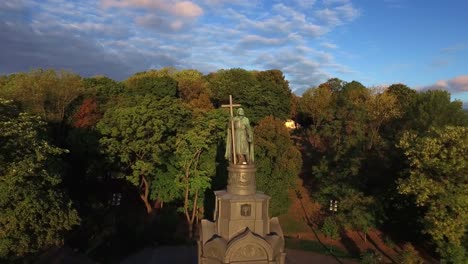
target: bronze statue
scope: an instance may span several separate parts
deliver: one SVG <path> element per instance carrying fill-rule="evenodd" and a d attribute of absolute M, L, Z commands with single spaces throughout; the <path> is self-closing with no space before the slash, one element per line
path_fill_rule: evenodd
<path fill-rule="evenodd" d="M 234 163 L 232 159 L 232 155 L 236 155 L 237 164 L 252 164 L 254 161 L 254 157 L 253 134 L 252 129 L 248 118 L 244 116 L 244 111 L 242 108 L 238 108 L 236 112 L 238 114 L 234 117 L 232 117 L 232 121 L 228 129 L 225 157 L 230 161 Z M 234 133 L 232 133 L 232 126 L 234 129 Z M 231 140 L 235 140 L 233 145 Z M 234 145 L 234 152 L 233 150 L 233 146 Z"/>

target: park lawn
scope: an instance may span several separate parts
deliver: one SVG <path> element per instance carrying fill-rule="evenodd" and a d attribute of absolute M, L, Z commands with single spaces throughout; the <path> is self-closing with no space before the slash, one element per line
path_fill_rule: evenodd
<path fill-rule="evenodd" d="M 356 258 L 345 251 L 334 246 L 321 244 L 320 242 L 312 240 L 303 240 L 292 238 L 285 237 L 285 244 L 286 248 L 299 250 L 308 251 L 319 253 L 325 255 L 333 255 L 339 258 Z"/>

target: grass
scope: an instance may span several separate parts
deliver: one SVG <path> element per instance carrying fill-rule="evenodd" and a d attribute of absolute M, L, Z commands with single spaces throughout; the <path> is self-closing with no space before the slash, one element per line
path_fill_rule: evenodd
<path fill-rule="evenodd" d="M 331 251 L 332 252 L 334 256 L 341 258 L 355 258 L 355 257 L 344 251 L 334 246 L 326 245 L 326 249 L 320 242 L 316 241 L 308 240 L 302 240 L 290 238 L 285 238 L 286 246 L 286 248 L 293 249 L 308 251 L 314 252 L 326 255 L 331 255 Z"/>
<path fill-rule="evenodd" d="M 283 215 L 279 217 L 279 218 L 283 232 L 286 234 L 291 234 L 303 232 L 307 232 L 309 231 L 309 227 L 307 225 L 304 221 L 298 221 L 295 219 L 287 215 Z"/>

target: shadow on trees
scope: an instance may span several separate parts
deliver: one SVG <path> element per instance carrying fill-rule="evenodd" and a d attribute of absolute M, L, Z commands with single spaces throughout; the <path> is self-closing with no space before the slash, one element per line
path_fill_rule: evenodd
<path fill-rule="evenodd" d="M 315 151 L 311 143 L 307 140 L 305 132 L 303 129 L 298 129 L 293 132 L 291 136 L 301 153 L 302 161 L 302 167 L 299 176 L 303 181 L 303 187 L 307 189 L 309 192 L 311 194 L 317 191 L 317 184 L 316 180 L 312 176 L 312 170 L 313 162 L 320 159 L 320 155 Z"/>
<path fill-rule="evenodd" d="M 167 204 L 152 215 L 148 215 L 133 185 L 125 180 L 114 179 L 101 183 L 97 183 L 94 191 L 101 192 L 100 197 L 88 202 L 86 206 L 80 206 L 82 222 L 79 228 L 69 235 L 66 244 L 92 259 L 101 263 L 117 263 L 143 248 L 161 245 L 174 245 L 186 243 L 185 228 L 180 226 L 184 222 L 177 210 L 177 206 L 173 204 Z M 122 193 L 121 203 L 117 206 L 111 204 L 113 193 Z M 83 190 L 89 194 L 92 190 Z"/>
<path fill-rule="evenodd" d="M 212 180 L 212 185 L 211 189 L 207 189 L 205 192 L 204 203 L 204 216 L 203 214 L 204 219 L 213 220 L 213 216 L 215 205 L 215 198 L 214 191 L 219 190 L 226 189 L 228 176 L 227 168 L 228 166 L 228 161 L 224 158 L 225 152 L 225 142 L 219 142 L 217 147 L 216 156 L 216 173 Z"/>

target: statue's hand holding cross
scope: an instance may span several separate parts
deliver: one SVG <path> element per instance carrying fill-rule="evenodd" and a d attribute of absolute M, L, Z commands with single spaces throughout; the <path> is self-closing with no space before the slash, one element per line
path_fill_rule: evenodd
<path fill-rule="evenodd" d="M 229 133 L 228 137 L 230 137 L 230 140 L 227 140 L 231 142 L 230 146 L 226 146 L 227 151 L 230 147 L 231 150 L 229 154 L 234 164 L 237 164 L 237 158 L 235 152 L 235 147 L 234 120 L 233 107 L 239 107 L 242 105 L 238 104 L 233 104 L 232 99 L 232 95 L 229 95 L 229 104 L 227 105 L 221 105 L 221 107 L 230 109 L 230 132 L 232 133 Z"/>

